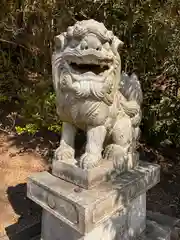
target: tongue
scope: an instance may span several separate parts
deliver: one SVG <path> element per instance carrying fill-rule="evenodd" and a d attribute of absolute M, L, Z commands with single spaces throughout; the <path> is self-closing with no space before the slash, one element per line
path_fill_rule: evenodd
<path fill-rule="evenodd" d="M 95 76 L 97 75 L 93 72 L 89 71 L 81 74 L 82 75 L 87 75 L 91 76 Z"/>

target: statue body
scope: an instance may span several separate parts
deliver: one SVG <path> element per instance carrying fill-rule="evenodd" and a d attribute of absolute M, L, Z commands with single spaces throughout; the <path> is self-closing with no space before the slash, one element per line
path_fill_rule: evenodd
<path fill-rule="evenodd" d="M 125 74 L 121 74 L 121 62 L 118 48 L 122 43 L 112 32 L 107 30 L 103 24 L 92 20 L 84 20 L 68 28 L 67 31 L 57 36 L 55 40 L 56 49 L 52 58 L 52 64 L 53 82 L 56 95 L 57 112 L 63 124 L 60 145 L 55 154 L 54 160 L 75 162 L 74 153 L 75 155 L 74 140 L 78 127 L 87 133 L 87 140 L 84 154 L 80 157 L 79 164 L 80 168 L 89 169 L 95 167 L 99 163 L 102 158 L 102 152 L 104 149 L 104 157 L 114 162 L 115 168 L 120 168 L 126 161 L 130 169 L 133 165 L 133 155 L 135 152 L 135 147 L 139 134 L 139 126 L 141 119 L 141 113 L 142 91 L 138 80 L 135 74 L 131 75 L 130 77 Z"/>

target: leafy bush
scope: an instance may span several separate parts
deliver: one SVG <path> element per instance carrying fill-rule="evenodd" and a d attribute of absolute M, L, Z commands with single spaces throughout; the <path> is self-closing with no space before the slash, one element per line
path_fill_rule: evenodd
<path fill-rule="evenodd" d="M 170 139 L 176 146 L 180 144 L 180 116 L 179 112 L 180 104 L 179 95 L 180 47 L 180 2 L 177 0 L 146 0 L 142 1 L 134 0 L 105 0 L 97 1 L 81 0 L 77 1 L 73 0 L 55 1 L 48 0 L 40 1 L 13 1 L 9 4 L 3 0 L 0 15 L 0 27 L 1 35 L 0 42 L 1 46 L 0 65 L 0 96 L 10 99 L 17 98 L 21 106 L 24 101 L 22 111 L 20 111 L 21 116 L 25 118 L 28 125 L 22 129 L 17 128 L 18 131 L 23 131 L 34 132 L 40 128 L 49 126 L 53 130 L 55 129 L 59 131 L 59 124 L 55 113 L 54 96 L 51 80 L 51 56 L 53 47 L 53 39 L 56 34 L 65 30 L 69 24 L 73 24 L 76 20 L 80 20 L 93 18 L 104 23 L 110 29 L 125 43 L 124 47 L 121 51 L 123 69 L 129 73 L 136 72 L 139 76 L 142 86 L 144 94 L 143 115 L 142 129 L 145 139 L 152 143 L 158 143 L 165 139 Z"/>

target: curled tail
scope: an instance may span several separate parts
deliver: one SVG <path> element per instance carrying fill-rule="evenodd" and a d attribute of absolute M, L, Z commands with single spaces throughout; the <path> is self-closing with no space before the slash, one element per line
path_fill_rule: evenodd
<path fill-rule="evenodd" d="M 133 73 L 131 76 L 129 76 L 125 73 L 123 71 L 121 78 L 120 87 L 120 91 L 128 101 L 136 101 L 138 105 L 140 105 L 142 104 L 143 96 L 141 86 L 139 81 L 137 75 Z"/>
<path fill-rule="evenodd" d="M 143 96 L 141 86 L 137 76 L 134 73 L 130 76 L 129 77 L 126 73 L 122 73 L 122 75 L 119 89 L 122 95 L 125 97 L 126 101 L 122 102 L 121 105 L 123 108 L 125 112 L 131 119 L 133 126 L 136 127 L 140 124 L 141 118 L 141 106 L 143 98 Z"/>

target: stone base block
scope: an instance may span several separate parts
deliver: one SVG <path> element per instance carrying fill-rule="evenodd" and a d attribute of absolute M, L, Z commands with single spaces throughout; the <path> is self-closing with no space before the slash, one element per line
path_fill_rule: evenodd
<path fill-rule="evenodd" d="M 61 221 L 45 210 L 44 209 L 42 220 L 42 227 L 41 240 L 93 240 L 91 239 L 100 240 L 161 240 L 171 240 L 171 236 L 172 232 L 171 229 L 154 221 L 148 220 L 146 222 L 146 211 L 145 202 L 146 194 L 142 195 L 132 202 L 132 208 L 126 209 L 118 213 L 117 213 L 108 220 L 103 223 L 84 236 Z"/>
<path fill-rule="evenodd" d="M 146 230 L 137 238 L 133 240 L 174 240 L 174 238 L 172 238 L 170 237 L 171 231 L 167 228 L 155 222 L 147 220 L 146 225 Z M 58 236 L 58 238 L 53 239 L 52 237 L 54 235 L 51 235 L 51 236 L 48 240 L 74 240 L 74 238 L 67 238 L 67 236 Z M 32 239 L 33 240 L 46 240 L 38 236 L 37 237 Z M 117 237 L 112 240 L 126 240 L 128 239 L 120 238 Z M 93 238 L 96 240 L 106 240 L 106 238 L 100 238 L 102 239 Z M 175 239 L 177 240 L 179 240 L 180 238 Z"/>
<path fill-rule="evenodd" d="M 55 217 L 62 221 L 81 234 L 84 235 L 99 226 L 104 222 L 109 219 L 117 212 L 127 208 L 132 201 L 144 193 L 159 182 L 160 178 L 160 169 L 158 165 L 143 162 L 137 168 L 121 175 L 113 181 L 104 182 L 93 189 L 87 190 L 82 188 L 78 188 L 73 184 L 64 181 L 46 172 L 36 173 L 30 177 L 27 186 L 27 196 L 34 201 Z"/>
<path fill-rule="evenodd" d="M 90 189 L 96 186 L 100 183 L 102 182 L 106 182 L 111 176 L 112 175 L 114 170 L 112 161 L 106 161 L 108 160 L 104 161 L 98 166 L 92 169 L 84 169 L 80 168 L 74 164 L 71 164 L 67 162 L 59 161 L 54 162 L 52 166 L 52 173 L 53 175 L 86 189 Z"/>
<path fill-rule="evenodd" d="M 101 164 L 94 168 L 90 169 L 82 169 L 80 168 L 76 165 L 69 162 L 59 161 L 57 161 L 53 162 L 52 169 L 52 174 L 62 179 L 77 185 L 86 189 L 90 189 L 94 187 L 103 182 L 105 182 L 110 179 L 114 176 L 114 172 L 113 161 L 106 160 L 104 159 L 101 163 Z M 133 161 L 133 167 L 134 169 L 138 165 L 139 161 L 139 155 L 135 154 L 132 163 Z M 120 169 L 120 173 L 127 171 L 127 167 L 126 164 L 122 164 L 122 169 Z"/>
<path fill-rule="evenodd" d="M 174 240 L 180 240 L 180 219 L 179 219 L 166 215 L 156 212 L 147 211 L 147 215 L 148 219 L 161 225 L 171 229 L 171 238 L 169 239 Z"/>
<path fill-rule="evenodd" d="M 166 226 L 161 225 L 154 221 L 151 221 L 147 220 L 147 225 L 146 229 L 137 240 L 171 240 L 171 232 L 170 228 L 164 227 Z"/>
<path fill-rule="evenodd" d="M 65 240 L 63 239 L 70 240 L 90 240 L 94 239 L 99 240 L 112 240 L 119 239 L 128 240 L 135 239 L 145 230 L 146 224 L 146 193 L 133 200 L 129 207 L 126 208 L 119 212 L 119 211 L 110 218 L 95 228 L 90 232 L 84 235 L 81 234 L 45 210 L 44 209 L 42 220 L 42 231 L 41 236 L 43 240 Z"/>

